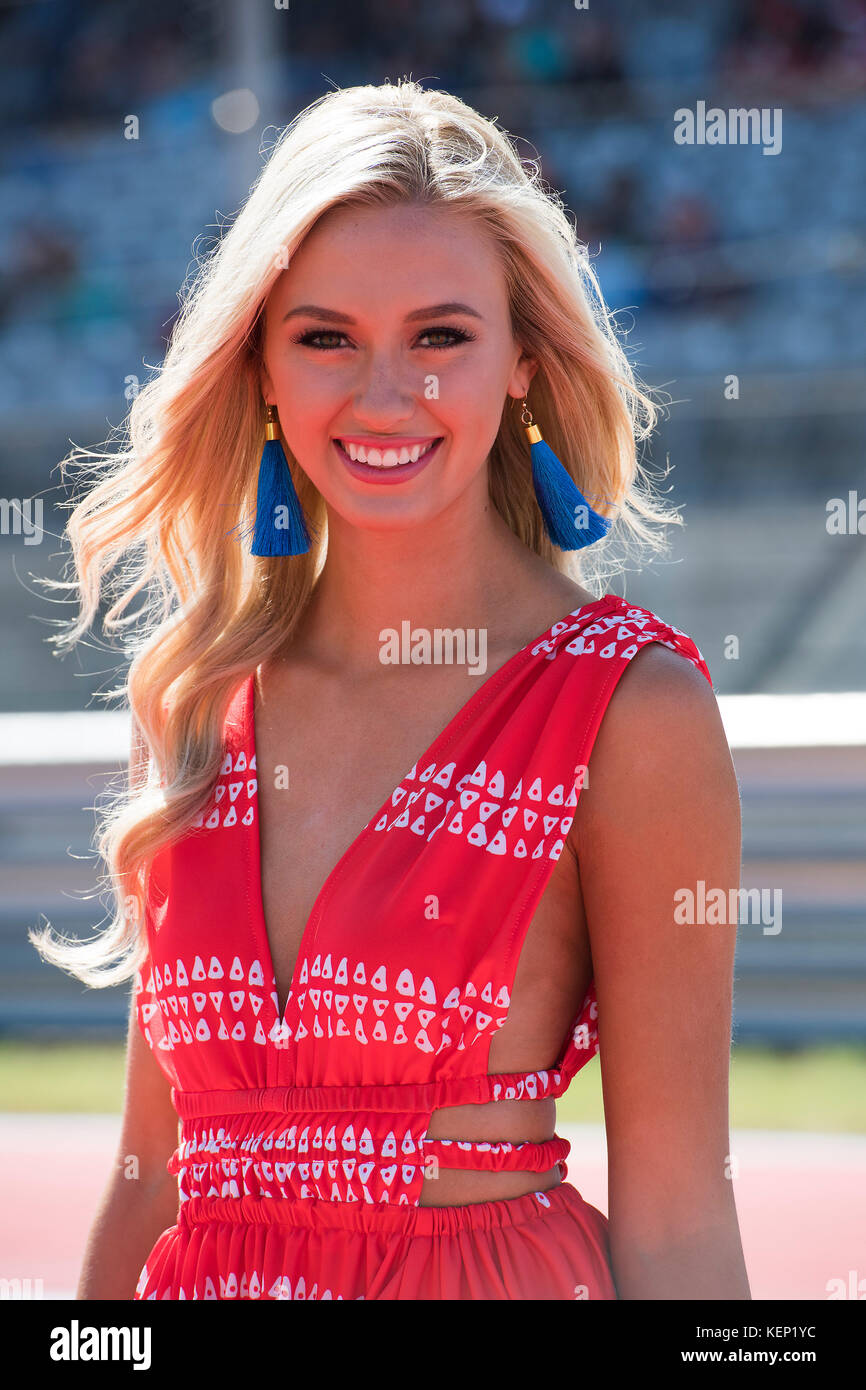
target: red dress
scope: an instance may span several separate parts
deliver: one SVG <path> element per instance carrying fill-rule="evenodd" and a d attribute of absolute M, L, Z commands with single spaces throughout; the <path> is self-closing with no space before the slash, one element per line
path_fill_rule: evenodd
<path fill-rule="evenodd" d="M 262 909 L 252 674 L 240 685 L 227 714 L 225 758 L 212 801 L 193 828 L 155 857 L 146 920 L 148 959 L 136 978 L 138 1024 L 171 1086 L 184 1137 L 167 1167 L 179 1177 L 179 1219 L 158 1237 L 138 1277 L 136 1299 L 615 1299 L 605 1217 L 569 1183 L 513 1198 L 449 1207 L 419 1206 L 422 1181 L 440 1167 L 543 1172 L 564 1161 L 571 1146 L 558 1137 L 544 1143 L 462 1142 L 426 1138 L 431 1114 L 438 1106 L 563 1095 L 576 1072 L 598 1051 L 596 995 L 592 983 L 550 1069 L 527 1073 L 487 1074 L 491 1040 L 506 1021 L 522 942 L 572 823 L 583 774 L 608 701 L 629 660 L 649 641 L 663 642 L 712 678 L 695 643 L 648 611 L 611 594 L 565 616 L 485 679 L 353 842 L 326 879 L 305 926 L 287 1000 L 280 1005 Z"/>

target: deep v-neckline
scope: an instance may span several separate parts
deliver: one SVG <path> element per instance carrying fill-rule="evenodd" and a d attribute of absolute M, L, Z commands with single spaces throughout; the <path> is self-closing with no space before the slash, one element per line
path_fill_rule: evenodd
<path fill-rule="evenodd" d="M 266 979 L 270 975 L 277 998 L 274 1010 L 278 1024 L 284 1027 L 290 1002 L 296 995 L 298 967 L 306 955 L 310 937 L 317 924 L 328 893 L 354 854 L 366 840 L 373 826 L 392 804 L 394 795 L 401 789 L 409 774 L 407 773 L 368 820 L 338 859 L 320 887 L 302 932 L 285 1002 L 280 1008 L 276 980 L 276 973 L 264 908 L 261 863 L 261 837 L 260 820 L 261 800 L 257 795 L 257 813 L 248 829 L 250 847 L 249 864 L 251 882 L 249 895 L 254 913 L 253 929 L 265 964 Z M 417 756 L 410 771 L 429 761 L 454 732 L 456 726 L 470 717 L 479 703 L 491 694 L 521 660 L 527 658 L 532 648 L 545 640 L 555 627 L 603 605 L 621 601 L 617 595 L 606 595 L 557 619 L 510 657 L 473 692 L 428 746 Z M 255 706 L 255 670 L 248 676 L 244 712 L 244 735 L 255 759 L 257 780 L 260 772 L 256 747 Z"/>

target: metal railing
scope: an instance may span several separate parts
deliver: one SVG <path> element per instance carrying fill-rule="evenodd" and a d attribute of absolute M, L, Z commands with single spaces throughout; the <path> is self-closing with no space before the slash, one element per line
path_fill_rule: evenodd
<path fill-rule="evenodd" d="M 781 910 L 780 918 L 739 919 L 734 992 L 734 1036 L 737 1041 L 764 1041 L 793 1046 L 807 1042 L 866 1038 L 866 693 L 717 697 L 740 784 L 743 813 L 742 889 L 763 893 L 765 907 L 775 903 Z M 130 717 L 122 712 L 0 715 L 0 1034 L 122 1036 L 128 1012 L 128 987 L 94 990 L 41 961 L 25 930 L 48 919 L 59 932 L 90 937 L 107 921 L 107 907 L 93 895 L 103 868 L 94 851 L 94 806 L 125 777 Z"/>

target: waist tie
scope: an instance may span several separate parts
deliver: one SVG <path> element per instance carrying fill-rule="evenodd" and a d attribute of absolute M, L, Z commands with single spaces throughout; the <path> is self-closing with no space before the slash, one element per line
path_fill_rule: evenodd
<path fill-rule="evenodd" d="M 432 1159 L 444 1168 L 479 1170 L 479 1157 L 483 1156 L 482 1171 L 519 1171 L 546 1172 L 556 1164 L 564 1161 L 572 1148 L 568 1140 L 555 1136 L 550 1140 L 539 1143 L 529 1142 L 514 1143 L 508 1142 L 434 1140 L 422 1139 L 424 1154 L 422 1164 L 427 1171 Z"/>
<path fill-rule="evenodd" d="M 359 1111 L 420 1113 L 450 1106 L 507 1100 L 558 1098 L 566 1090 L 571 1078 L 559 1069 L 526 1073 L 504 1073 L 457 1077 L 426 1083 L 338 1085 L 304 1087 L 292 1086 L 190 1092 L 171 1087 L 171 1100 L 179 1117 L 186 1118 L 266 1111 L 276 1112 Z"/>

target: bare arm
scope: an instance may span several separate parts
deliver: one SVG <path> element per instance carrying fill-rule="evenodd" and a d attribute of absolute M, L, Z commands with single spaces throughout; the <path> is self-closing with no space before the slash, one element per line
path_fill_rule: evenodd
<path fill-rule="evenodd" d="M 621 676 L 599 731 L 575 822 L 582 889 L 589 927 L 599 1012 L 599 1044 L 609 1161 L 609 1229 L 614 1277 L 620 1299 L 750 1299 L 729 1168 L 728 1080 L 736 923 L 676 923 L 676 892 L 686 888 L 697 894 L 699 880 L 727 894 L 740 883 L 740 809 L 737 781 L 715 698 L 704 676 L 679 655 L 658 644 L 647 644 Z"/>
<path fill-rule="evenodd" d="M 114 1167 L 106 1185 L 88 1237 L 76 1297 L 80 1300 L 108 1299 L 132 1300 L 140 1271 L 158 1236 L 177 1221 L 178 1196 L 177 1179 L 164 1167 L 178 1142 L 178 1117 L 171 1103 L 169 1086 L 138 1027 L 133 1004 L 128 1031 L 126 1088 L 122 1127 Z"/>
<path fill-rule="evenodd" d="M 159 1234 L 176 1222 L 178 1203 L 177 1178 L 166 1171 L 166 1163 L 179 1141 L 178 1117 L 171 1102 L 170 1086 L 138 1026 L 133 997 L 129 1018 L 124 1109 L 115 1166 L 107 1182 L 87 1241 L 77 1293 L 78 1300 L 108 1299 L 132 1300 L 140 1271 Z M 133 785 L 145 752 L 134 722 L 129 782 Z"/>

